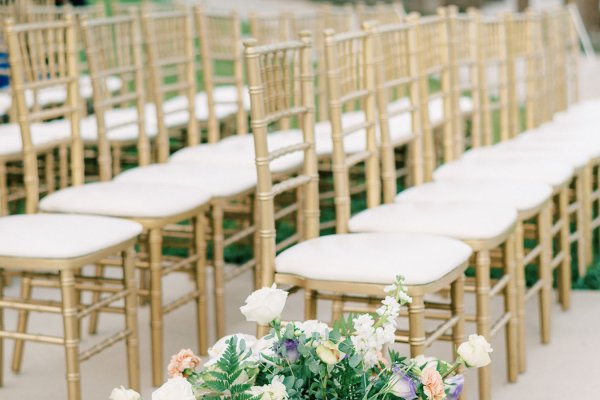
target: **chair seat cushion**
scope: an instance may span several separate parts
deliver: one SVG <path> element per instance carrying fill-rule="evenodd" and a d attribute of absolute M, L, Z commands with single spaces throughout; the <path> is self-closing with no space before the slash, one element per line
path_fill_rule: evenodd
<path fill-rule="evenodd" d="M 130 169 L 114 178 L 115 182 L 128 183 L 161 184 L 169 184 L 195 187 L 211 194 L 212 197 L 229 197 L 246 192 L 256 186 L 256 173 L 254 169 L 242 167 L 226 166 L 215 167 L 210 165 L 180 164 L 171 163 L 160 165 L 152 165 Z"/>
<path fill-rule="evenodd" d="M 111 182 L 98 182 L 64 189 L 51 194 L 40 201 L 40 210 L 46 212 L 86 214 L 133 218 L 159 218 L 172 216 L 192 210 L 209 203 L 211 196 L 202 190 L 187 186 L 152 184 L 142 184 Z"/>
<path fill-rule="evenodd" d="M 460 201 L 443 203 L 430 201 L 421 202 L 403 202 L 383 205 L 362 211 L 351 218 L 349 222 L 349 229 L 353 232 L 410 232 L 440 235 L 462 240 L 484 240 L 493 239 L 503 234 L 513 226 L 517 219 L 517 211 L 511 207 L 468 203 Z"/>
<path fill-rule="evenodd" d="M 246 168 L 255 172 L 255 155 L 253 139 L 251 135 L 242 135 L 240 136 L 231 136 L 213 144 L 204 144 L 185 148 L 173 154 L 170 158 L 170 163 L 187 164 L 198 164 L 203 166 L 210 165 L 218 166 L 229 165 Z M 284 147 L 302 142 L 302 133 L 298 130 L 289 130 L 291 131 L 273 132 L 268 135 L 269 150 L 273 151 Z M 302 166 L 303 158 L 303 154 L 299 152 L 280 157 L 271 162 L 271 169 L 275 174 L 297 169 Z"/>
<path fill-rule="evenodd" d="M 80 90 L 81 95 L 84 99 L 88 99 L 92 98 L 93 93 L 93 89 L 90 75 L 82 75 L 79 80 Z M 114 76 L 108 76 L 105 80 L 105 87 L 107 91 L 112 93 L 116 92 L 122 88 L 123 82 L 121 78 Z"/>
<path fill-rule="evenodd" d="M 488 180 L 504 180 L 509 179 L 517 181 L 534 182 L 546 183 L 554 188 L 563 186 L 572 179 L 574 172 L 574 168 L 564 163 L 549 161 L 512 160 L 514 161 L 496 160 L 490 160 L 472 161 L 458 160 L 443 165 L 436 169 L 433 174 L 433 178 L 437 181 L 448 180 L 473 180 L 477 181 Z"/>
<path fill-rule="evenodd" d="M 484 203 L 490 205 L 497 205 L 514 208 L 521 212 L 537 209 L 552 197 L 552 188 L 547 184 L 532 182 L 516 182 L 508 181 L 482 181 L 478 182 L 460 181 L 438 181 L 412 187 L 399 193 L 396 198 L 395 202 L 421 202 L 425 201 L 446 202 Z"/>
<path fill-rule="evenodd" d="M 142 231 L 142 226 L 136 222 L 113 218 L 93 216 L 46 214 L 34 214 L 30 215 L 17 215 L 0 218 L 0 257 L 40 258 L 47 259 L 67 259 L 87 255 L 124 242 L 138 236 Z"/>
<path fill-rule="evenodd" d="M 275 268 L 278 273 L 292 274 L 312 279 L 331 281 L 354 282 L 380 284 L 389 284 L 398 275 L 404 275 L 407 285 L 422 285 L 437 281 L 467 261 L 471 254 L 471 249 L 461 242 L 446 238 L 429 235 L 409 234 L 394 234 L 378 233 L 376 234 L 349 234 L 324 236 L 302 242 L 284 251 L 276 258 Z"/>
<path fill-rule="evenodd" d="M 64 120 L 57 120 L 52 122 L 42 123 L 35 123 L 31 125 L 31 136 L 34 147 L 38 148 L 58 142 L 68 140 L 70 136 L 70 126 L 68 122 Z M 18 154 L 22 154 L 22 141 L 20 128 L 18 124 L 0 124 L 0 156 L 5 156 Z"/>
<path fill-rule="evenodd" d="M 137 122 L 138 118 L 136 108 L 124 108 L 122 109 L 116 109 L 106 110 L 104 119 L 109 142 L 131 142 L 137 140 L 139 133 Z M 96 116 L 92 115 L 81 119 L 81 126 L 80 130 L 82 139 L 88 143 L 95 143 L 98 139 L 98 130 Z M 157 134 L 157 130 L 156 123 L 146 121 L 145 132 L 148 138 L 154 138 Z"/>
<path fill-rule="evenodd" d="M 578 169 L 585 167 L 591 159 L 587 151 L 578 151 L 572 146 L 563 147 L 550 144 L 543 141 L 524 141 L 512 140 L 491 146 L 482 147 L 469 150 L 463 154 L 462 159 L 470 161 L 482 161 L 491 159 L 510 162 L 525 159 L 532 161 L 552 161 L 564 163 Z"/>

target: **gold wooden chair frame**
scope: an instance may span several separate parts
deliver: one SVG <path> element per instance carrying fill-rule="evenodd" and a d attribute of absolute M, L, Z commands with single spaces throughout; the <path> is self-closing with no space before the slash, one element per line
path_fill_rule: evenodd
<path fill-rule="evenodd" d="M 80 185 L 57 192 L 43 200 L 39 208 L 45 212 L 109 215 L 135 221 L 144 226 L 140 244 L 142 251 L 136 266 L 150 274 L 150 287 L 143 287 L 138 291 L 139 295 L 150 299 L 151 315 L 151 343 L 152 347 L 153 385 L 160 385 L 163 381 L 163 323 L 164 315 L 191 301 L 197 302 L 198 347 L 201 353 L 205 353 L 208 346 L 208 339 L 206 334 L 207 318 L 205 291 L 205 258 L 206 252 L 204 226 L 205 213 L 208 209 L 210 196 L 199 190 L 179 187 L 177 199 L 172 198 L 173 186 L 161 185 L 124 185 L 117 182 L 102 182 L 83 185 L 83 156 L 80 139 L 78 145 L 80 153 L 72 154 L 73 168 L 79 178 L 73 180 Z M 102 39 L 105 31 L 114 32 L 116 25 L 118 31 L 133 32 L 132 40 L 129 45 L 138 49 L 129 54 L 135 61 L 124 70 L 133 75 L 142 68 L 141 60 L 134 55 L 140 53 L 140 42 L 134 39 L 137 35 L 135 18 L 122 16 L 87 22 L 84 26 L 88 49 L 99 49 L 98 44 L 91 41 Z M 185 257 L 162 255 L 163 243 L 169 239 L 169 233 L 164 231 L 165 227 L 188 220 L 193 228 L 193 239 Z M 191 272 L 194 277 L 195 288 L 165 306 L 162 300 L 162 276 L 178 271 Z M 149 209 L 141 203 L 133 209 L 127 207 L 127 201 L 121 202 L 126 196 L 138 196 L 146 198 L 149 191 L 155 193 L 147 202 L 153 209 Z M 106 202 L 118 209 L 105 209 L 91 201 L 98 196 L 108 196 Z M 109 143 L 104 130 L 99 130 L 99 148 L 109 149 Z M 93 50 L 88 55 L 90 65 L 99 61 L 93 57 L 101 57 Z M 74 138 L 79 138 L 79 124 L 75 124 L 71 132 Z M 115 264 L 115 260 L 102 260 L 99 266 L 110 266 Z M 27 315 L 19 325 L 19 331 L 25 333 Z M 75 114 L 80 111 L 74 103 L 68 110 Z M 143 127 L 144 121 L 138 113 L 137 127 Z M 135 96 L 118 99 L 123 102 L 135 101 Z M 29 207 L 36 208 L 37 196 Z M 23 298 L 30 296 L 30 291 L 24 290 Z M 99 76 L 92 75 L 92 81 L 104 75 L 99 72 Z M 69 90 L 78 90 L 76 83 Z M 70 97 L 76 99 L 76 91 Z M 17 98 L 20 103 L 25 100 Z"/>
<path fill-rule="evenodd" d="M 24 340 L 63 345 L 66 353 L 68 392 L 69 400 L 81 399 L 79 364 L 121 340 L 126 340 L 127 344 L 129 378 L 131 387 L 139 388 L 139 358 L 136 313 L 136 292 L 134 278 L 135 252 L 133 246 L 141 229 L 138 225 L 114 220 L 114 229 L 122 229 L 126 224 L 132 234 L 104 248 L 98 248 L 90 253 L 69 257 L 24 257 L 7 255 L 0 257 L 0 264 L 4 270 L 0 275 L 0 296 L 2 292 L 4 272 L 9 271 L 18 273 L 26 283 L 25 290 L 29 290 L 36 279 L 45 287 L 60 288 L 62 295 L 61 302 L 31 300 L 28 295 L 18 299 L 2 298 L 0 304 L 2 308 L 18 310 L 20 315 L 16 332 L 4 331 L 0 320 L 0 342 L 5 338 L 15 339 L 15 349 L 16 363 L 12 364 L 15 372 L 20 370 Z M 36 195 L 28 198 L 28 207 L 33 208 L 37 202 L 37 153 L 32 149 L 31 124 L 49 117 L 64 117 L 72 134 L 73 139 L 69 141 L 72 157 L 82 156 L 82 144 L 78 138 L 79 120 L 78 73 L 74 50 L 75 44 L 75 28 L 73 18 L 69 14 L 64 20 L 37 24 L 26 24 L 16 25 L 10 20 L 6 22 L 4 27 L 11 56 L 11 72 L 20 131 L 26 151 L 24 155 L 26 182 L 26 187 Z M 126 328 L 86 351 L 79 353 L 79 321 L 99 309 L 126 315 Z M 33 88 L 58 84 L 66 85 L 69 93 L 67 103 L 58 108 L 41 112 L 30 111 L 25 101 L 25 93 Z M 62 314 L 64 323 L 64 337 L 32 334 L 25 333 L 26 315 L 31 311 Z M 115 259 L 115 265 L 123 268 L 123 279 L 108 279 L 86 276 L 80 273 L 82 266 L 120 252 L 122 257 Z M 78 296 L 82 290 L 109 294 L 103 300 L 87 305 L 81 304 Z M 68 224 L 79 216 L 57 216 L 49 219 L 57 224 L 66 223 L 61 229 L 69 229 Z M 74 181 L 83 181 L 81 159 L 73 161 Z M 38 218 L 34 215 L 19 219 L 26 224 L 28 220 L 34 222 Z M 118 300 L 126 300 L 123 307 L 110 306 Z M 93 228 L 95 219 L 89 218 L 88 222 Z M 39 56 L 46 62 L 39 64 Z M 0 357 L 2 354 L 2 343 L 0 343 Z"/>
<path fill-rule="evenodd" d="M 496 18 L 484 18 L 472 9 L 468 15 L 457 15 L 451 11 L 450 19 L 462 19 L 464 23 L 470 24 L 469 33 L 470 51 L 474 67 L 470 72 L 469 84 L 472 89 L 475 106 L 471 136 L 471 146 L 475 148 L 492 145 L 498 141 L 508 140 L 510 136 L 509 94 L 514 89 L 509 83 L 508 28 L 506 21 Z M 524 373 L 526 352 L 525 345 L 526 328 L 525 302 L 537 293 L 539 297 L 540 309 L 540 330 L 542 343 L 547 343 L 550 338 L 550 324 L 552 281 L 552 269 L 561 266 L 561 274 L 559 278 L 561 285 L 570 278 L 563 275 L 570 262 L 562 263 L 565 253 L 560 246 L 554 256 L 553 243 L 555 237 L 562 247 L 569 240 L 565 230 L 560 229 L 560 223 L 551 231 L 552 219 L 551 202 L 548 201 L 536 209 L 519 209 L 519 219 L 516 229 L 516 265 L 517 311 L 519 322 L 519 370 Z M 528 289 L 525 280 L 525 267 L 535 261 L 538 269 L 538 281 Z M 461 153 L 465 151 L 465 141 L 458 138 L 464 135 L 464 130 L 455 135 L 460 144 L 454 147 Z M 560 195 L 559 187 L 552 196 L 558 203 Z M 499 131 L 495 131 L 493 122 L 496 118 L 499 122 Z M 562 292 L 564 297 L 568 297 L 568 292 Z M 531 242 L 536 244 L 531 248 Z M 524 245 L 527 241 L 529 248 Z M 495 75 L 490 77 L 492 71 Z"/>
<path fill-rule="evenodd" d="M 255 41 L 246 41 L 246 58 L 252 105 L 251 110 L 255 142 L 258 183 L 257 197 L 259 213 L 258 231 L 260 284 L 269 286 L 272 282 L 301 287 L 305 290 L 305 318 L 315 318 L 317 293 L 319 298 L 334 300 L 334 318 L 341 312 L 344 301 L 368 302 L 369 298 L 362 296 L 381 297 L 381 284 L 335 281 L 310 278 L 299 274 L 275 272 L 275 254 L 278 246 L 275 241 L 275 197 L 287 191 L 303 187 L 302 202 L 298 207 L 303 219 L 301 240 L 317 240 L 319 229 L 317 161 L 314 148 L 313 119 L 314 98 L 309 34 L 305 32 L 300 41 L 257 47 Z M 409 342 L 413 356 L 423 353 L 424 349 L 447 329 L 452 327 L 452 340 L 457 344 L 463 335 L 462 313 L 462 272 L 467 265 L 463 263 L 440 280 L 430 284 L 409 286 L 409 294 L 414 298 L 409 307 L 410 331 L 405 337 L 400 335 L 397 339 Z M 438 290 L 452 283 L 452 318 L 427 338 L 423 321 L 423 294 Z M 300 119 L 304 136 L 301 142 L 270 153 L 267 142 L 267 126 L 285 116 L 294 116 Z M 299 151 L 304 153 L 304 169 L 299 175 L 273 185 L 269 163 L 284 155 Z M 365 65 L 369 65 L 369 76 L 363 77 L 373 84 L 370 35 L 360 32 L 340 36 L 350 42 L 364 47 L 359 49 Z M 363 159 L 368 153 L 371 167 L 375 167 L 377 162 L 376 145 L 371 134 L 369 150 L 360 155 Z M 373 87 L 365 98 L 374 117 L 375 97 Z M 331 34 L 326 38 L 327 58 L 331 61 L 333 43 L 327 43 L 333 39 Z M 337 198 L 339 205 L 348 205 L 349 198 Z M 300 95 L 294 94 L 295 82 L 299 85 Z M 373 186 L 371 194 L 375 195 L 379 188 Z M 298 101 L 282 102 L 281 97 Z M 373 122 L 370 129 L 376 128 Z M 319 239 L 332 238 L 328 236 Z"/>
<path fill-rule="evenodd" d="M 423 161 L 413 160 L 417 165 L 423 165 L 425 170 L 424 179 L 431 179 L 430 171 L 436 166 L 431 164 L 444 157 L 436 154 L 435 149 L 434 126 L 430 123 L 429 103 L 436 98 L 443 98 L 445 113 L 442 117 L 444 131 L 442 151 L 451 153 L 454 146 L 452 126 L 455 115 L 451 114 L 448 58 L 440 54 L 447 51 L 446 20 L 442 15 L 421 18 L 411 13 L 406 24 L 385 25 L 375 29 L 378 44 L 375 48 L 382 52 L 377 56 L 379 73 L 378 88 L 391 88 L 408 84 L 411 103 L 418 114 L 413 116 L 414 127 L 420 134 L 418 143 L 422 143 L 423 153 L 413 151 L 412 157 L 423 156 Z M 518 372 L 517 363 L 517 328 L 515 288 L 515 225 L 511 225 L 496 237 L 487 239 L 475 238 L 462 240 L 472 248 L 474 254 L 472 258 L 476 271 L 476 276 L 469 286 L 469 290 L 475 292 L 477 297 L 477 308 L 475 316 L 468 316 L 468 320 L 475 320 L 478 334 L 490 338 L 506 327 L 506 337 L 508 342 L 507 365 L 508 378 L 512 382 L 516 381 Z M 389 187 L 383 191 L 389 195 L 395 190 L 395 165 L 391 162 L 393 158 L 392 147 L 384 145 L 389 141 L 389 128 L 381 130 L 384 158 L 382 175 L 384 184 Z M 401 54 L 410 54 L 410 59 L 403 75 L 418 76 L 417 82 L 413 82 L 405 76 L 390 76 L 390 71 L 385 71 L 391 57 L 399 58 Z M 479 388 L 480 398 L 491 398 L 490 368 L 484 368 L 479 371 Z M 505 309 L 496 321 L 492 322 L 490 317 L 490 299 L 498 294 L 504 297 Z M 389 231 L 374 222 L 367 222 L 358 215 L 354 227 L 368 227 L 368 232 Z M 390 124 L 382 110 L 388 110 L 387 96 L 379 89 L 380 125 Z M 441 84 L 439 90 L 430 94 L 429 81 L 436 73 L 440 76 Z M 489 276 L 492 268 L 501 269 L 503 273 L 502 278 L 492 281 Z M 332 97 L 332 106 L 350 97 L 347 93 L 341 97 Z M 338 208 L 338 218 L 349 215 L 349 209 Z M 406 47 L 392 50 L 394 39 L 403 36 L 397 45 Z M 334 128 L 334 137 L 344 135 L 343 130 L 336 133 Z M 336 152 L 343 155 L 341 141 Z M 337 160 L 335 170 L 344 171 Z M 332 55 L 330 59 L 343 59 L 338 55 Z M 333 68 L 327 76 L 335 77 Z M 367 182 L 377 178 L 366 176 Z M 339 127 L 339 123 L 333 123 L 333 127 Z M 401 68 L 394 73 L 403 73 Z M 369 214 L 367 209 L 362 218 Z M 448 212 L 452 212 L 452 208 L 448 206 Z"/>

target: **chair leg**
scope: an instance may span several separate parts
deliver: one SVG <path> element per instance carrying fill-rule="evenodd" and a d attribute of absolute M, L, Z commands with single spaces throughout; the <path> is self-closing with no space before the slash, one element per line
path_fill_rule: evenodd
<path fill-rule="evenodd" d="M 539 239 L 542 244 L 542 251 L 539 258 L 539 264 L 538 269 L 539 278 L 542 282 L 542 286 L 539 292 L 541 343 L 548 344 L 550 340 L 551 316 L 552 287 L 553 281 L 551 263 L 551 256 L 550 252 L 551 240 L 550 234 L 551 226 L 551 211 L 547 206 L 540 214 L 538 220 L 539 234 Z"/>
<path fill-rule="evenodd" d="M 7 195 L 8 195 L 7 176 L 6 164 L 4 162 L 0 162 L 0 216 L 8 215 L 9 213 Z"/>
<path fill-rule="evenodd" d="M 130 291 L 125 300 L 126 325 L 126 329 L 130 332 L 126 340 L 127 354 L 127 363 L 129 383 L 130 388 L 139 392 L 141 387 L 140 381 L 139 346 L 137 312 L 137 299 L 135 275 L 135 261 L 136 255 L 135 250 L 132 246 L 123 253 L 123 280 L 124 288 Z"/>
<path fill-rule="evenodd" d="M 583 212 L 583 234 L 585 238 L 585 243 L 586 259 L 589 265 L 593 262 L 593 253 L 591 221 L 592 217 L 592 203 L 591 199 L 592 185 L 592 165 L 587 165 L 583 172 L 583 180 L 581 184 L 582 187 L 581 192 L 581 205 Z"/>
<path fill-rule="evenodd" d="M 315 293 L 314 291 L 305 288 L 304 293 L 305 298 L 304 305 L 304 316 L 305 320 L 311 320 L 316 319 L 317 307 L 317 303 Z"/>
<path fill-rule="evenodd" d="M 89 321 L 88 332 L 89 334 L 93 335 L 97 333 L 99 316 L 100 313 L 97 311 L 93 311 L 90 315 Z M 104 274 L 104 267 L 100 264 L 97 263 L 95 266 L 95 277 L 102 277 Z M 96 304 L 95 303 L 101 300 L 101 292 L 95 290 L 92 294 L 92 304 Z"/>
<path fill-rule="evenodd" d="M 559 194 L 559 206 L 558 208 L 559 218 L 563 221 L 560 232 L 560 248 L 563 255 L 563 259 L 561 264 L 559 273 L 560 289 L 560 299 L 563 310 L 568 310 L 570 307 L 571 279 L 572 281 L 570 242 L 569 216 L 568 211 L 568 189 L 563 189 Z"/>
<path fill-rule="evenodd" d="M 195 269 L 196 289 L 198 293 L 196 300 L 197 312 L 198 352 L 202 355 L 208 354 L 208 315 L 206 297 L 206 251 L 205 228 L 205 219 L 202 214 L 194 219 L 194 238 L 195 242 L 194 251 L 198 258 L 195 264 Z"/>
<path fill-rule="evenodd" d="M 47 193 L 53 193 L 55 190 L 55 160 L 53 152 L 49 151 L 45 156 L 45 163 L 44 167 L 45 173 L 45 181 Z"/>
<path fill-rule="evenodd" d="M 526 292 L 525 270 L 524 259 L 524 247 L 525 245 L 523 221 L 519 221 L 516 227 L 514 235 L 515 237 L 515 254 L 516 258 L 515 271 L 516 301 L 517 310 L 518 340 L 518 368 L 520 373 L 526 372 L 526 300 L 525 302 Z"/>
<path fill-rule="evenodd" d="M 339 320 L 342 317 L 344 308 L 344 304 L 343 300 L 339 299 L 333 301 L 332 307 L 332 311 L 331 322 L 332 324 Z"/>
<path fill-rule="evenodd" d="M 518 338 L 518 326 L 516 296 L 515 275 L 515 237 L 513 233 L 506 241 L 504 251 L 505 260 L 504 261 L 505 269 L 504 273 L 508 276 L 508 282 L 504 291 L 504 304 L 505 312 L 510 316 L 505 328 L 505 336 L 507 351 L 507 370 L 509 382 L 516 382 L 519 373 L 518 362 L 519 357 Z"/>
<path fill-rule="evenodd" d="M 68 185 L 69 168 L 68 151 L 67 146 L 61 145 L 59 148 L 59 187 L 62 189 L 66 188 Z"/>
<path fill-rule="evenodd" d="M 14 343 L 13 357 L 12 362 L 12 369 L 14 373 L 18 373 L 21 371 L 25 341 L 18 339 Z M 31 278 L 27 276 L 22 276 L 21 281 L 21 300 L 26 301 L 31 300 L 32 290 Z M 20 310 L 18 313 L 18 320 L 16 330 L 19 333 L 26 333 L 27 328 L 29 312 L 25 310 Z"/>
<path fill-rule="evenodd" d="M 261 271 L 259 270 L 260 262 L 260 236 L 258 228 L 260 222 L 259 218 L 260 218 L 258 210 L 259 210 L 258 203 L 256 197 L 252 196 L 251 200 L 252 208 L 252 216 L 255 228 L 255 231 L 253 235 L 253 256 L 255 261 L 254 274 L 254 290 L 261 288 Z"/>
<path fill-rule="evenodd" d="M 223 243 L 224 239 L 223 228 L 223 209 L 221 204 L 215 203 L 212 207 L 213 250 L 213 265 L 214 269 L 213 273 L 215 304 L 216 326 L 217 337 L 223 337 L 225 334 L 225 315 L 224 292 L 224 250 Z"/>
<path fill-rule="evenodd" d="M 425 328 L 424 324 L 425 320 L 425 312 L 424 299 L 422 295 L 412 295 L 412 302 L 408 304 L 409 322 L 409 341 L 411 358 L 419 355 L 424 354 L 426 338 Z"/>
<path fill-rule="evenodd" d="M 465 329 L 464 306 L 464 283 L 465 279 L 464 275 L 455 280 L 451 285 L 451 302 L 452 316 L 458 316 L 459 320 L 454 326 L 452 330 L 453 343 L 456 350 L 465 339 Z"/>
<path fill-rule="evenodd" d="M 62 298 L 64 333 L 67 376 L 68 400 L 81 400 L 79 352 L 79 345 L 78 326 L 77 309 L 78 301 L 75 290 L 75 279 L 73 270 L 65 270 L 60 272 L 60 281 Z"/>
<path fill-rule="evenodd" d="M 586 239 L 587 235 L 585 231 L 585 206 L 583 203 L 584 192 L 583 185 L 584 180 L 582 176 L 584 174 L 578 174 L 575 184 L 575 200 L 578 204 L 576 211 L 576 223 L 578 235 L 577 247 L 578 261 L 578 268 L 579 276 L 582 277 L 586 274 L 588 262 L 592 261 L 587 259 Z"/>
<path fill-rule="evenodd" d="M 150 229 L 148 236 L 148 241 L 149 259 L 151 279 L 150 285 L 151 329 L 152 372 L 152 382 L 153 386 L 160 386 L 163 382 L 163 328 L 162 282 L 162 236 L 160 228 Z"/>
<path fill-rule="evenodd" d="M 490 258 L 489 251 L 479 251 L 476 256 L 476 317 L 477 333 L 483 336 L 489 341 L 491 340 L 490 307 L 490 266 L 491 262 Z M 479 391 L 479 400 L 491 400 L 491 370 L 489 365 L 478 369 Z"/>

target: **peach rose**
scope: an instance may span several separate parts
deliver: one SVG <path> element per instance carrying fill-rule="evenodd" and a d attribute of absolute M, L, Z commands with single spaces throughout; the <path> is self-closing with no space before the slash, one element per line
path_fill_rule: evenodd
<path fill-rule="evenodd" d="M 422 371 L 420 379 L 423 385 L 424 392 L 429 400 L 444 400 L 446 396 L 445 393 L 445 389 L 442 377 L 436 369 L 431 367 L 427 367 Z"/>
<path fill-rule="evenodd" d="M 182 349 L 181 351 L 172 357 L 168 366 L 168 373 L 170 378 L 181 377 L 185 377 L 183 372 L 187 369 L 194 369 L 199 366 L 201 362 L 200 358 L 195 355 L 190 349 Z"/>

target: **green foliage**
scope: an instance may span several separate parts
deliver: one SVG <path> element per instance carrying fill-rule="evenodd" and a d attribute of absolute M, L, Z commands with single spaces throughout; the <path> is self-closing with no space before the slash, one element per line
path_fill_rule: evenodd
<path fill-rule="evenodd" d="M 252 382 L 241 375 L 246 373 L 243 367 L 243 362 L 249 358 L 251 351 L 246 349 L 245 342 L 241 340 L 238 347 L 237 337 L 234 336 L 228 340 L 226 349 L 224 353 L 216 363 L 216 368 L 208 370 L 203 378 L 204 386 L 218 394 L 213 396 L 209 395 L 203 397 L 207 399 L 223 399 L 223 393 L 230 393 L 224 398 L 235 400 L 259 400 L 248 392 L 252 386 Z"/>

